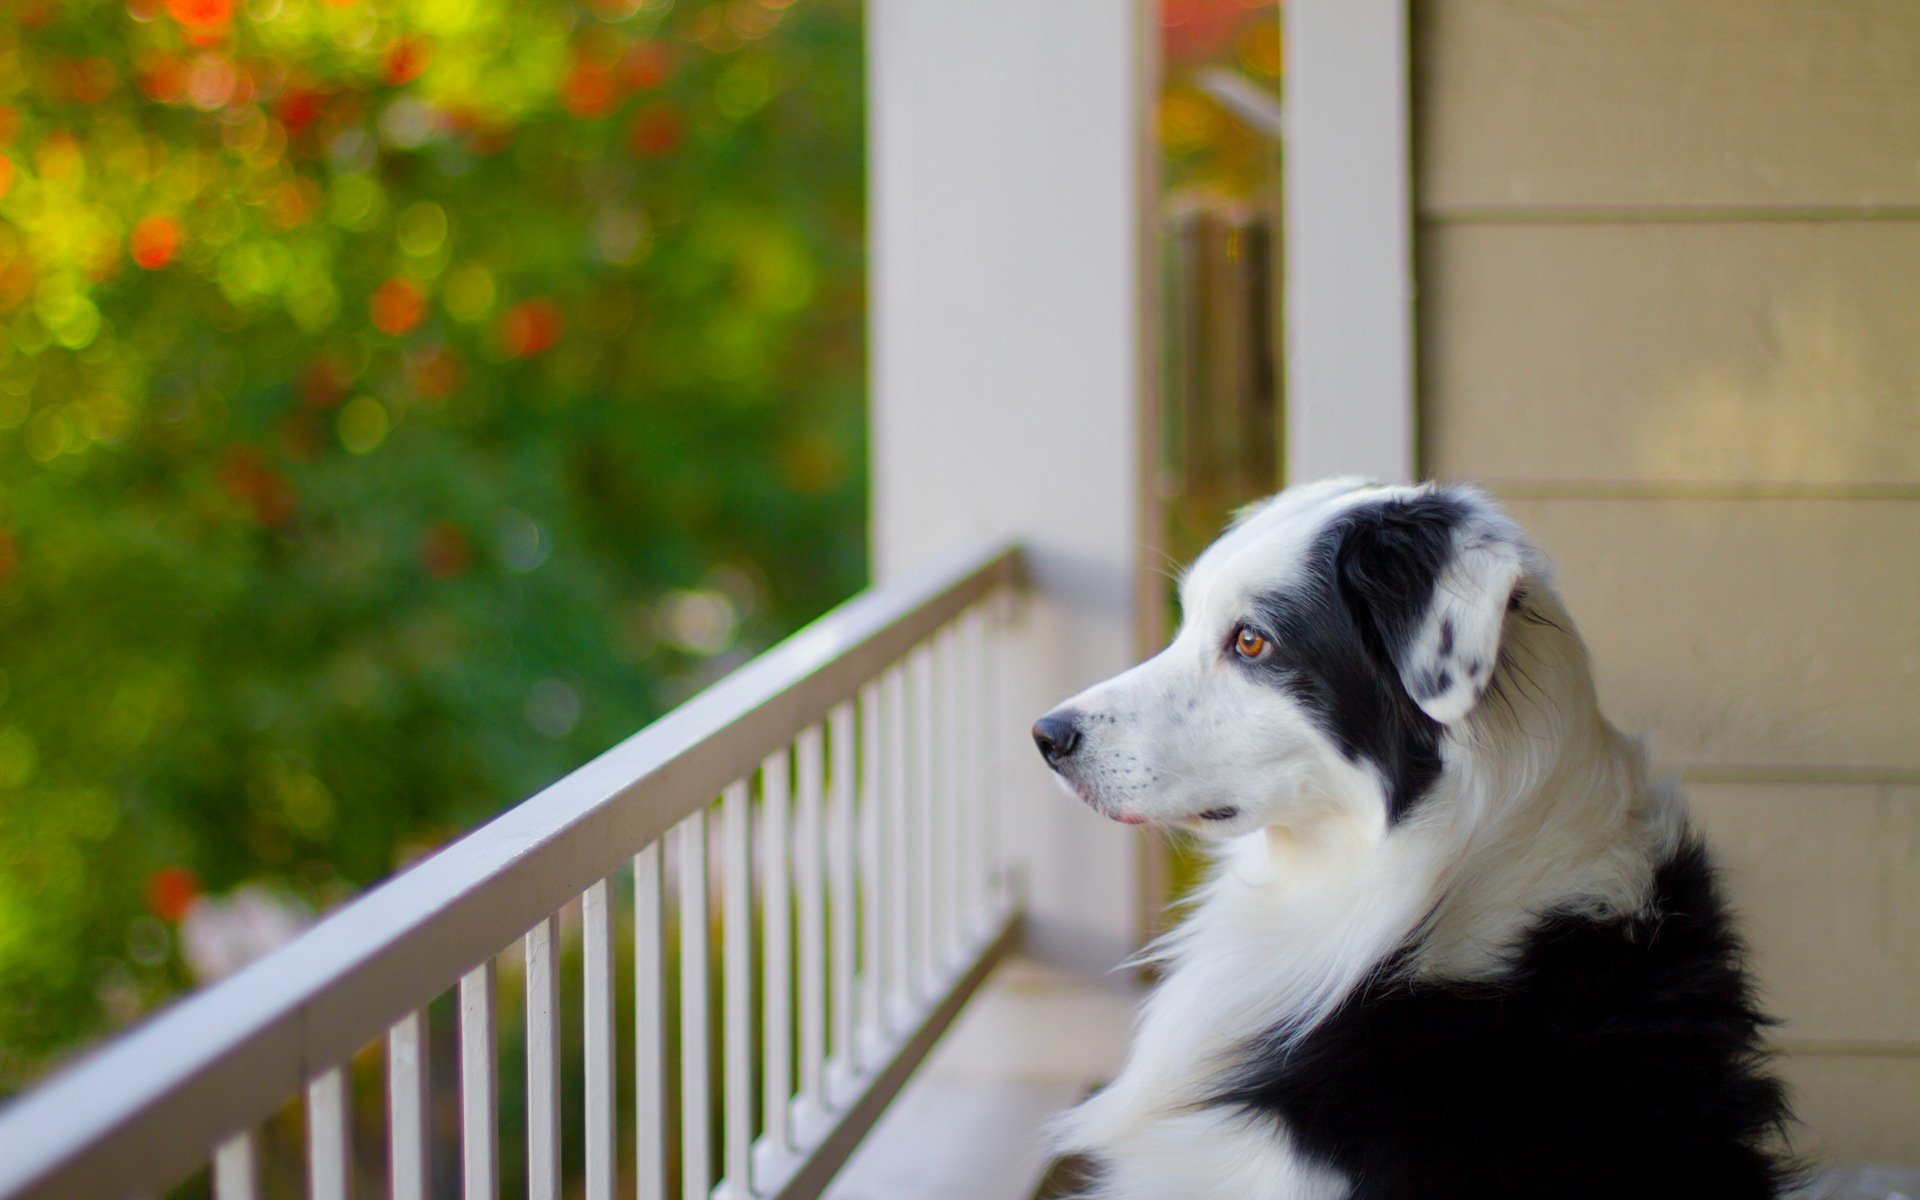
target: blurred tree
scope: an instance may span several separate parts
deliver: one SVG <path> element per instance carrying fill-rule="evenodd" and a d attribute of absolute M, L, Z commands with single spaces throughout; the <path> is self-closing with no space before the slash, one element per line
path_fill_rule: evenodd
<path fill-rule="evenodd" d="M 1159 0 L 1163 68 L 1155 123 L 1162 155 L 1164 195 L 1175 201 L 1262 201 L 1277 189 L 1277 163 L 1275 143 L 1235 114 L 1206 85 L 1207 76 L 1226 72 L 1239 76 L 1249 89 L 1271 93 L 1276 106 L 1282 66 L 1281 6 L 1273 0 Z"/>
<path fill-rule="evenodd" d="M 334 902 L 579 763 L 860 584 L 863 575 L 862 104 L 857 0 L 19 0 L 0 9 L 0 1090 L 16 1089 L 59 1054 L 190 985 L 177 930 L 199 895 L 262 882 L 318 907 Z"/>
<path fill-rule="evenodd" d="M 1214 539 L 1235 509 L 1277 488 L 1281 443 L 1279 377 L 1273 350 L 1279 331 L 1276 245 L 1280 214 L 1280 149 L 1275 138 L 1226 100 L 1251 94 L 1264 110 L 1277 114 L 1283 59 L 1281 7 L 1272 0 L 1159 0 L 1162 69 L 1156 113 L 1162 184 L 1161 466 L 1157 479 L 1164 543 L 1172 562 L 1187 563 Z M 1176 836 L 1165 859 L 1148 859 L 1166 872 L 1156 882 L 1169 900 L 1185 894 L 1203 878 L 1209 858 L 1200 845 Z M 1168 583 L 1168 618 L 1178 621 L 1178 590 Z"/>

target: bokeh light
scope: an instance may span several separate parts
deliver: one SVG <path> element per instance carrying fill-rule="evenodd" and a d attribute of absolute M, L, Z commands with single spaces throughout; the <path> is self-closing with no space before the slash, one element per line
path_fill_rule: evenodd
<path fill-rule="evenodd" d="M 863 579 L 863 201 L 860 8 L 855 0 L 37 0 L 0 9 L 0 1096 L 74 1047 L 234 964 L 238 949 L 275 935 L 587 759 L 734 662 L 850 593 Z"/>

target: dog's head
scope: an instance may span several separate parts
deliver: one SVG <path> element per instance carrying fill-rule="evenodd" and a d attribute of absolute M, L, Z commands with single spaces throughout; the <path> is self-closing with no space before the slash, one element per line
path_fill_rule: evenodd
<path fill-rule="evenodd" d="M 1181 584 L 1183 623 L 1172 643 L 1154 658 L 1069 700 L 1036 722 L 1033 736 L 1048 763 L 1072 792 L 1115 820 L 1180 826 L 1228 837 L 1269 825 L 1303 826 L 1335 814 L 1385 828 L 1405 814 L 1439 777 L 1447 731 L 1468 721 L 1500 669 L 1504 626 L 1544 566 L 1518 528 L 1475 489 L 1456 486 L 1391 487 L 1335 480 L 1293 488 L 1247 510 L 1194 564 Z"/>

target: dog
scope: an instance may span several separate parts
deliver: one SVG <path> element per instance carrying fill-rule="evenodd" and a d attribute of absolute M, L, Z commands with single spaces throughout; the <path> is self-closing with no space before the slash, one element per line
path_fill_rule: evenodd
<path fill-rule="evenodd" d="M 1652 777 L 1643 750 L 1599 713 L 1586 651 L 1552 586 L 1548 561 L 1482 491 L 1459 485 L 1386 486 L 1345 479 L 1291 488 L 1243 512 L 1181 579 L 1182 627 L 1162 653 L 1048 712 L 1032 729 L 1042 756 L 1069 792 L 1111 819 L 1192 832 L 1217 842 L 1214 865 L 1185 919 L 1146 954 L 1161 970 L 1119 1076 L 1060 1121 L 1058 1150 L 1092 1159 L 1099 1200 L 1307 1200 L 1774 1197 L 1790 1182 L 1784 1089 L 1769 1072 L 1754 986 L 1707 856 L 1674 789 Z"/>

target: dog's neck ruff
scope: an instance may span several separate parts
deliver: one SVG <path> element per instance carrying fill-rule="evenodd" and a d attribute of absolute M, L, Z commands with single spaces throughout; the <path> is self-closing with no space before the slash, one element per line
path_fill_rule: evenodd
<path fill-rule="evenodd" d="M 1683 837 L 1684 817 L 1667 790 L 1650 785 L 1640 747 L 1610 727 L 1599 714 L 1583 651 L 1550 591 L 1538 586 L 1509 618 L 1499 667 L 1479 709 L 1445 736 L 1439 777 L 1403 820 L 1388 824 L 1379 775 L 1357 763 L 1347 786 L 1368 791 L 1365 803 L 1329 797 L 1327 820 L 1256 832 L 1224 845 L 1186 920 L 1142 954 L 1165 974 L 1146 1004 L 1126 1068 L 1110 1088 L 1068 1116 L 1062 1132 L 1067 1148 L 1103 1152 L 1172 1113 L 1205 1103 L 1228 1057 L 1251 1038 L 1293 1042 L 1306 1036 L 1385 966 L 1417 976 L 1467 980 L 1497 978 L 1529 924 L 1548 911 L 1630 914 L 1646 904 L 1655 866 Z M 1341 814 L 1380 813 L 1372 823 Z"/>
<path fill-rule="evenodd" d="M 1442 772 L 1406 818 L 1390 827 L 1331 822 L 1307 832 L 1274 828 L 1228 844 L 1190 918 L 1148 952 L 1167 968 L 1240 959 L 1235 969 L 1264 979 L 1243 998 L 1251 1017 L 1298 1036 L 1325 1018 L 1355 986 L 1391 957 L 1409 972 L 1466 979 L 1497 976 L 1524 927 L 1538 914 L 1559 909 L 1626 915 L 1644 905 L 1654 869 L 1684 834 L 1684 815 L 1670 792 L 1650 781 L 1641 747 L 1609 726 L 1598 711 L 1583 652 L 1560 605 L 1545 589 L 1537 589 L 1510 619 L 1499 669 L 1482 707 L 1442 740 Z M 1379 803 L 1337 806 L 1337 811 L 1379 811 Z M 1380 787 L 1361 771 L 1355 785 Z"/>

